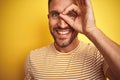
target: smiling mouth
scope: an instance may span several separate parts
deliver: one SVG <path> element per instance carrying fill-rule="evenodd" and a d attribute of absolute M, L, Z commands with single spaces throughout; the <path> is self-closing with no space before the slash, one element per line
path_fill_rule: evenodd
<path fill-rule="evenodd" d="M 72 33 L 73 30 L 70 28 L 68 29 L 57 29 L 56 32 L 57 34 L 56 35 L 60 40 L 64 40 L 68 38 L 69 38 Z"/>
<path fill-rule="evenodd" d="M 73 31 L 73 29 L 69 27 L 63 28 L 58 27 L 54 29 L 56 30 L 55 31 L 60 35 L 66 35 Z"/>
<path fill-rule="evenodd" d="M 60 35 L 66 35 L 70 33 L 72 31 L 68 29 L 66 30 L 57 30 L 57 33 Z"/>

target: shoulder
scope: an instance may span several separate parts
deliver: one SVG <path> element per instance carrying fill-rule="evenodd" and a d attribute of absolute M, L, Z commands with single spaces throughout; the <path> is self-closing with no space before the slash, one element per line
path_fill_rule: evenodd
<path fill-rule="evenodd" d="M 52 44 L 39 48 L 36 49 L 31 51 L 30 53 L 33 54 L 37 54 L 42 52 L 46 52 L 50 50 L 51 48 L 52 50 Z"/>
<path fill-rule="evenodd" d="M 102 55 L 93 43 L 88 43 L 82 42 L 82 45 L 80 45 L 84 47 L 82 52 L 86 54 L 86 55 L 91 57 L 92 55 L 93 58 L 98 60 L 99 58 L 102 62 L 103 60 L 103 56 Z M 81 48 L 82 48 L 82 47 L 81 46 Z"/>
<path fill-rule="evenodd" d="M 51 51 L 52 51 L 53 47 L 52 49 L 53 45 L 54 44 L 51 44 L 40 48 L 38 48 L 34 50 L 30 51 L 29 56 L 30 60 L 31 59 L 37 58 L 36 59 L 40 57 L 43 57 Z"/>
<path fill-rule="evenodd" d="M 89 52 L 90 53 L 94 53 L 98 51 L 98 50 L 93 43 L 91 43 L 81 42 L 80 46 L 81 44 L 81 48 L 85 49 L 84 50 Z"/>

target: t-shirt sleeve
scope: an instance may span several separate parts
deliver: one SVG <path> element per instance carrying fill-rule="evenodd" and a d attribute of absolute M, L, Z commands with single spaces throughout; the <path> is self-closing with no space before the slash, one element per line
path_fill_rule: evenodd
<path fill-rule="evenodd" d="M 95 56 L 97 63 L 101 64 L 101 66 L 103 70 L 105 76 L 106 76 L 108 68 L 109 68 L 109 66 L 103 56 L 99 51 L 93 44 L 92 47 L 93 45 L 93 50 L 95 54 Z"/>
<path fill-rule="evenodd" d="M 103 56 L 97 48 L 92 44 L 91 43 L 92 47 L 92 50 L 95 56 L 95 61 L 96 59 L 97 64 L 101 64 L 101 67 L 103 71 L 105 76 L 106 76 L 107 71 L 109 67 L 109 66 Z"/>
<path fill-rule="evenodd" d="M 29 55 L 26 60 L 25 67 L 25 76 L 24 80 L 34 80 L 32 77 L 31 67 L 30 60 L 30 55 Z"/>
<path fill-rule="evenodd" d="M 107 71 L 109 67 L 109 66 L 106 61 L 107 60 L 104 60 L 103 67 L 104 75 L 107 76 L 106 73 L 107 75 Z"/>

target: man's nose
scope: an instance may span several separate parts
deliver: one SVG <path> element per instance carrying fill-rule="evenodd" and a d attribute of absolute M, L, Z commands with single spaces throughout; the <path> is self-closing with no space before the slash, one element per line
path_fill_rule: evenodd
<path fill-rule="evenodd" d="M 64 28 L 68 27 L 68 25 L 63 19 L 59 19 L 58 26 L 61 26 L 59 27 Z"/>

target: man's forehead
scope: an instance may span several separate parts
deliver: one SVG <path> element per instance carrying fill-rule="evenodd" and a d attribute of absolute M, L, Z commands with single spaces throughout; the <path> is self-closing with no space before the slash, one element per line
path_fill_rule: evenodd
<path fill-rule="evenodd" d="M 75 0 L 51 0 L 49 7 L 50 12 L 52 10 L 62 11 L 66 8 L 72 4 L 75 4 Z"/>
<path fill-rule="evenodd" d="M 65 1 L 63 2 L 68 1 L 72 1 L 73 2 L 77 0 L 50 0 L 50 4 L 52 2 L 56 2 Z"/>

